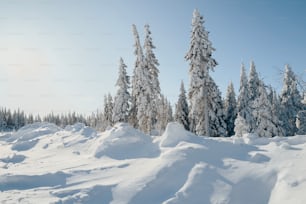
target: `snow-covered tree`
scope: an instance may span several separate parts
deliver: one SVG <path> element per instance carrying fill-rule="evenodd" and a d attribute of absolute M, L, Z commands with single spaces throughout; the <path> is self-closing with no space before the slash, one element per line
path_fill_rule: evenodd
<path fill-rule="evenodd" d="M 170 102 L 166 99 L 168 98 L 164 97 L 161 93 L 161 98 L 159 101 L 159 107 L 158 111 L 157 120 L 156 128 L 157 134 L 162 134 L 166 127 L 169 122 L 173 121 L 173 115 L 172 108 Z"/>
<path fill-rule="evenodd" d="M 135 41 L 135 51 L 136 59 L 133 78 L 132 83 L 132 105 L 130 117 L 130 123 L 144 132 L 150 134 L 153 128 L 153 119 L 154 115 L 152 111 L 151 103 L 152 93 L 152 89 L 150 77 L 150 72 L 148 67 L 145 62 L 143 52 L 141 47 L 138 33 L 134 24 L 133 26 L 133 30 Z"/>
<path fill-rule="evenodd" d="M 121 122 L 127 122 L 128 118 L 130 101 L 130 95 L 128 90 L 129 88 L 129 76 L 127 76 L 126 68 L 127 68 L 122 58 L 120 58 L 119 67 L 119 75 L 116 84 L 118 87 L 117 93 L 114 99 L 114 104 L 113 111 L 112 120 L 114 123 Z"/>
<path fill-rule="evenodd" d="M 254 107 L 254 103 L 257 98 L 259 98 L 259 92 L 260 80 L 258 76 L 258 74 L 256 70 L 255 65 L 253 61 L 251 61 L 250 66 L 250 70 L 248 84 L 248 107 L 250 107 L 251 111 L 250 117 L 248 118 L 246 118 L 247 123 L 248 123 L 250 128 L 250 132 L 254 132 L 256 128 L 256 123 L 257 123 L 256 119 L 253 114 L 256 107 L 255 105 Z"/>
<path fill-rule="evenodd" d="M 282 121 L 280 119 L 280 109 L 281 109 L 279 96 L 277 94 L 275 90 L 270 86 L 269 90 L 269 94 L 268 97 L 271 103 L 271 111 L 272 121 L 273 123 L 276 127 L 275 132 L 273 132 L 273 135 L 276 136 L 284 136 L 285 134 Z"/>
<path fill-rule="evenodd" d="M 109 94 L 104 96 L 104 121 L 103 121 L 105 125 L 105 127 L 112 126 L 113 124 L 112 115 L 113 117 L 113 100 L 111 94 Z"/>
<path fill-rule="evenodd" d="M 142 85 L 143 79 L 141 78 L 143 74 L 142 74 L 144 67 L 144 57 L 140 41 L 138 32 L 136 27 L 133 23 L 132 27 L 135 43 L 134 45 L 135 49 L 134 53 L 136 57 L 133 73 L 132 82 L 131 107 L 130 113 L 129 116 L 129 120 L 130 124 L 136 128 L 138 128 L 138 123 L 137 114 L 138 110 L 137 103 L 137 99 L 141 93 L 143 88 L 143 83 Z"/>
<path fill-rule="evenodd" d="M 243 134 L 249 133 L 249 129 L 250 129 L 247 122 L 246 122 L 245 118 L 240 115 L 240 114 L 239 112 L 235 121 L 235 127 L 234 129 L 235 135 L 240 137 L 244 135 Z"/>
<path fill-rule="evenodd" d="M 208 103 L 209 115 L 209 119 L 210 123 L 209 124 L 210 136 L 215 137 L 222 136 L 226 136 L 226 130 L 225 115 L 222 98 L 221 97 L 221 93 L 218 88 L 213 79 L 210 76 L 209 83 L 209 88 L 208 90 L 209 94 Z"/>
<path fill-rule="evenodd" d="M 180 92 L 177 104 L 176 103 L 175 116 L 175 121 L 183 125 L 186 130 L 189 130 L 189 117 L 188 119 L 189 112 L 187 100 L 186 93 L 184 86 L 183 80 L 181 83 Z"/>
<path fill-rule="evenodd" d="M 301 96 L 297 87 L 297 79 L 290 66 L 286 64 L 285 68 L 285 72 L 283 82 L 283 86 L 282 91 L 280 96 L 281 104 L 281 121 L 282 121 L 286 136 L 294 136 L 297 131 L 296 122 L 296 118 L 298 113 L 302 108 L 301 100 L 302 100 Z"/>
<path fill-rule="evenodd" d="M 251 111 L 248 104 L 249 97 L 248 94 L 248 81 L 245 69 L 244 64 L 241 65 L 240 81 L 239 94 L 237 104 L 237 111 L 240 115 L 240 117 L 242 117 L 246 120 L 244 121 L 248 121 L 251 116 Z"/>
<path fill-rule="evenodd" d="M 152 128 L 149 129 L 155 128 L 156 122 L 157 122 L 157 118 L 158 102 L 159 102 L 161 93 L 159 79 L 158 80 L 159 71 L 158 69 L 159 63 L 153 51 L 155 48 L 151 37 L 151 33 L 149 25 L 145 25 L 145 38 L 144 42 L 145 58 L 145 64 L 146 68 L 149 72 L 149 83 L 150 87 L 149 88 L 150 100 L 148 106 L 150 110 L 149 120 L 152 124 L 151 123 Z"/>
<path fill-rule="evenodd" d="M 227 125 L 227 136 L 231 136 L 235 134 L 234 130 L 235 124 L 235 120 L 237 117 L 237 104 L 236 97 L 233 84 L 231 81 L 228 87 L 224 104 L 225 112 L 225 121 Z"/>
<path fill-rule="evenodd" d="M 271 137 L 276 135 L 278 131 L 278 128 L 276 124 L 274 124 L 272 112 L 272 105 L 270 100 L 269 100 L 267 92 L 265 86 L 261 80 L 258 88 L 258 92 L 259 96 L 254 100 L 253 105 L 253 115 L 256 122 L 254 128 L 255 126 L 254 133 L 255 133 L 259 136 L 264 137 Z"/>
<path fill-rule="evenodd" d="M 303 106 L 302 110 L 299 111 L 297 116 L 296 125 L 298 129 L 297 134 L 300 135 L 306 135 L 306 95 L 304 95 L 304 99 L 302 101 L 302 106 Z"/>
<path fill-rule="evenodd" d="M 212 88 L 208 86 L 212 85 L 211 80 L 212 80 L 209 75 L 209 71 L 214 69 L 217 63 L 212 57 L 212 53 L 214 50 L 211 43 L 208 38 L 208 31 L 205 30 L 204 25 L 204 19 L 196 9 L 193 13 L 192 26 L 192 31 L 190 45 L 189 50 L 185 57 L 189 61 L 190 67 L 189 71 L 190 79 L 190 86 L 188 95 L 190 102 L 189 116 L 190 122 L 190 130 L 195 133 L 199 135 L 204 135 L 211 136 L 210 131 L 210 119 L 209 115 L 212 111 L 210 109 L 212 100 L 210 100 L 212 93 L 210 92 Z"/>

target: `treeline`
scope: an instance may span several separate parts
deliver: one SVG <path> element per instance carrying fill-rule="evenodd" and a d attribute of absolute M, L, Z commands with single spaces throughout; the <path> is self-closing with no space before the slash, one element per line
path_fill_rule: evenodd
<path fill-rule="evenodd" d="M 25 114 L 24 111 L 18 110 L 11 111 L 10 109 L 2 108 L 0 110 L 0 131 L 10 131 L 17 130 L 22 127 L 28 124 L 31 124 L 35 122 L 48 122 L 53 123 L 61 127 L 65 127 L 65 126 L 74 124 L 78 122 L 85 123 L 83 124 L 90 125 L 89 121 L 91 121 L 91 117 L 87 117 L 87 118 L 80 114 L 75 113 L 75 112 L 64 114 L 57 114 L 51 113 L 43 117 L 39 115 Z"/>

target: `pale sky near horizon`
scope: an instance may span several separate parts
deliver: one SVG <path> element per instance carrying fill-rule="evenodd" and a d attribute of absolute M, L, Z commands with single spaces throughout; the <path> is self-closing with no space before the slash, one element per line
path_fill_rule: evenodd
<path fill-rule="evenodd" d="M 296 74 L 302 77 L 306 69 L 306 0 L 259 0 L 255 1 L 235 0 L 161 0 L 152 1 L 146 0 L 43 0 L 0 0 L 0 96 L 1 100 L 0 107 L 19 108 L 27 112 L 44 114 L 52 111 L 56 113 L 72 111 L 88 114 L 103 107 L 103 96 L 109 92 L 114 95 L 116 91 L 115 83 L 117 78 L 119 57 L 123 58 L 128 67 L 128 72 L 131 76 L 135 60 L 131 25 L 136 24 L 143 44 L 143 28 L 146 23 L 150 25 L 156 56 L 160 63 L 160 80 L 162 92 L 174 105 L 179 93 L 180 81 L 184 80 L 186 89 L 189 85 L 188 64 L 184 58 L 189 46 L 192 14 L 196 7 L 204 17 L 206 30 L 210 32 L 210 39 L 217 50 L 212 54 L 219 64 L 212 75 L 224 96 L 229 82 L 233 80 L 236 90 L 238 89 L 241 63 L 244 62 L 248 71 L 250 60 L 254 60 L 257 70 L 266 83 L 271 84 L 280 92 L 282 84 L 282 78 L 280 71 L 284 69 L 284 64 L 290 64 Z"/>

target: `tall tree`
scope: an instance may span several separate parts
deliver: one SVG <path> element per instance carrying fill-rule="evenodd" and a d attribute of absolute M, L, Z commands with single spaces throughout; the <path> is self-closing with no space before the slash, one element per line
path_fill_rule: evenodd
<path fill-rule="evenodd" d="M 256 128 L 256 119 L 253 113 L 255 113 L 254 112 L 256 108 L 254 105 L 255 100 L 258 98 L 259 98 L 259 92 L 260 80 L 258 76 L 258 74 L 256 70 L 255 65 L 253 61 L 251 61 L 250 66 L 250 70 L 248 84 L 248 108 L 249 106 L 251 110 L 249 111 L 251 112 L 250 117 L 246 120 L 249 125 L 250 129 L 250 132 L 254 132 Z"/>
<path fill-rule="evenodd" d="M 272 110 L 272 105 L 270 100 L 269 100 L 267 92 L 265 86 L 261 80 L 258 88 L 258 92 L 259 96 L 254 100 L 253 105 L 253 115 L 256 122 L 255 124 L 254 133 L 255 133 L 259 136 L 264 137 L 270 137 L 275 136 L 275 135 L 278 130 L 278 126 L 274 123 L 273 119 Z"/>
<path fill-rule="evenodd" d="M 151 37 L 151 33 L 149 25 L 147 25 L 149 24 L 145 25 L 145 38 L 144 42 L 145 58 L 144 62 L 146 67 L 149 72 L 149 83 L 150 87 L 147 88 L 149 88 L 150 96 L 149 107 L 148 107 L 150 110 L 149 121 L 151 124 L 152 128 L 154 128 L 156 124 L 157 118 L 158 102 L 160 99 L 161 92 L 160 87 L 159 78 L 158 80 L 159 71 L 158 69 L 159 63 L 153 51 L 156 47 L 154 45 Z"/>
<path fill-rule="evenodd" d="M 114 105 L 112 119 L 114 123 L 121 122 L 127 122 L 128 118 L 130 102 L 130 95 L 128 90 L 129 88 L 129 76 L 127 76 L 126 68 L 127 68 L 122 58 L 120 58 L 119 67 L 119 75 L 116 84 L 118 87 L 117 93 L 114 99 Z"/>
<path fill-rule="evenodd" d="M 283 82 L 283 86 L 280 98 L 281 102 L 281 118 L 285 132 L 286 137 L 287 136 L 291 136 L 295 135 L 297 131 L 296 122 L 296 117 L 299 111 L 302 109 L 301 96 L 297 87 L 297 80 L 296 76 L 289 65 L 285 65 L 285 72 Z"/>
<path fill-rule="evenodd" d="M 152 85 L 151 87 L 150 73 L 149 69 L 146 65 L 141 45 L 140 44 L 139 36 L 135 25 L 133 25 L 133 30 L 135 41 L 135 51 L 136 59 L 132 84 L 132 107 L 131 111 L 130 120 L 131 124 L 138 128 L 142 131 L 150 134 L 153 128 L 152 125 L 152 114 L 151 101 Z"/>
<path fill-rule="evenodd" d="M 213 48 L 211 43 L 208 38 L 208 31 L 205 30 L 204 25 L 204 19 L 196 9 L 193 13 L 192 25 L 192 29 L 191 40 L 189 50 L 185 57 L 189 61 L 190 67 L 189 71 L 190 77 L 190 86 L 189 90 L 190 110 L 189 114 L 190 122 L 190 127 L 191 131 L 199 135 L 205 135 L 210 136 L 210 122 L 209 115 L 211 111 L 209 109 L 210 105 L 209 102 L 210 92 L 209 94 L 210 89 L 209 85 L 211 85 L 210 80 L 209 71 L 214 69 L 217 63 L 212 57 L 212 53 L 215 49 Z"/>
<path fill-rule="evenodd" d="M 251 116 L 251 111 L 248 104 L 249 97 L 248 94 L 248 81 L 246 73 L 244 64 L 241 65 L 240 81 L 239 94 L 237 104 L 237 110 L 240 116 L 244 118 L 246 122 L 247 121 L 248 121 Z"/>
<path fill-rule="evenodd" d="M 187 100 L 186 93 L 184 86 L 183 80 L 181 83 L 180 92 L 177 104 L 176 103 L 175 116 L 175 121 L 183 125 L 186 130 L 189 130 L 189 117 L 188 119 L 189 112 Z"/>
<path fill-rule="evenodd" d="M 235 120 L 237 116 L 237 104 L 236 97 L 233 84 L 231 81 L 228 87 L 226 95 L 224 107 L 225 109 L 225 121 L 227 125 L 227 136 L 231 136 L 235 134 L 234 130 L 235 124 Z"/>
<path fill-rule="evenodd" d="M 134 53 L 136 57 L 133 73 L 132 82 L 131 106 L 130 114 L 129 116 L 129 120 L 130 124 L 134 126 L 136 128 L 138 128 L 138 124 L 137 115 L 138 110 L 137 103 L 137 99 L 140 94 L 142 90 L 142 79 L 141 79 L 144 66 L 144 57 L 143 52 L 140 41 L 138 32 L 136 27 L 133 23 L 132 28 L 135 42 L 134 46 L 135 50 Z"/>

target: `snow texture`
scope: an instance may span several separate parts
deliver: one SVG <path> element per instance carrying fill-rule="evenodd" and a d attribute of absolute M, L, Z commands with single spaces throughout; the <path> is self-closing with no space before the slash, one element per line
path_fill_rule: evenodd
<path fill-rule="evenodd" d="M 149 204 L 186 204 L 208 203 L 217 204 L 268 203 L 272 204 L 299 203 L 305 203 L 306 171 L 305 159 L 306 151 L 306 139 L 305 135 L 289 137 L 275 137 L 271 138 L 259 137 L 254 134 L 247 134 L 225 138 L 219 138 L 199 137 L 185 130 L 181 124 L 175 123 L 170 123 L 162 136 L 151 136 L 144 134 L 124 123 L 118 123 L 112 128 L 104 132 L 98 132 L 80 123 L 62 129 L 47 123 L 38 123 L 24 127 L 16 132 L 0 135 L 1 154 L 0 159 L 0 203 L 41 203 L 64 204 L 72 203 Z M 29 148 L 20 148 L 24 145 Z"/>

